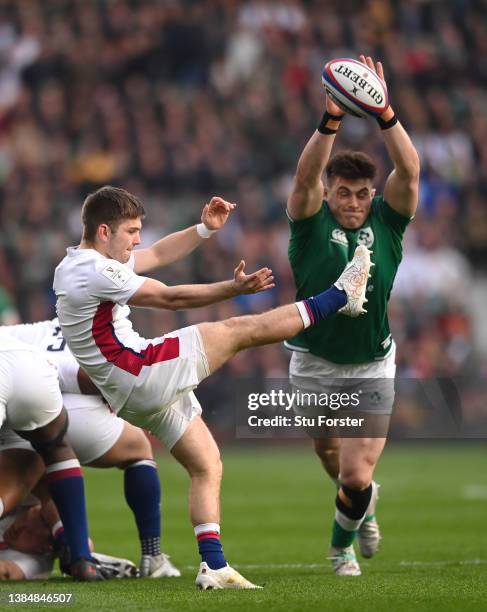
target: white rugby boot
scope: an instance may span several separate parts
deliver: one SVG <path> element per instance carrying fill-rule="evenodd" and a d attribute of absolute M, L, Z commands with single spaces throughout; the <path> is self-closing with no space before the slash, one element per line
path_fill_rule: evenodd
<path fill-rule="evenodd" d="M 338 279 L 334 284 L 337 288 L 346 291 L 348 303 L 337 312 L 352 317 L 357 317 L 367 312 L 362 306 L 367 302 L 366 295 L 367 282 L 370 275 L 370 268 L 376 264 L 371 263 L 370 256 L 371 252 L 363 245 L 359 245 L 356 249 L 352 260 L 346 265 L 344 270 Z"/>
<path fill-rule="evenodd" d="M 378 523 L 375 515 L 375 511 L 378 498 L 379 485 L 374 481 L 372 481 L 372 496 L 363 521 L 358 531 L 357 536 L 361 554 L 365 558 L 369 558 L 376 554 L 378 550 L 381 537 Z"/>
<path fill-rule="evenodd" d="M 328 558 L 331 560 L 333 569 L 337 576 L 361 576 L 361 571 L 356 556 L 353 545 L 348 546 L 350 547 L 342 548 L 330 547 Z"/>
<path fill-rule="evenodd" d="M 202 590 L 217 589 L 261 589 L 262 587 L 254 584 L 247 580 L 238 572 L 228 565 L 220 569 L 214 570 L 209 567 L 206 562 L 201 562 L 198 574 L 195 581 L 196 586 Z"/>
<path fill-rule="evenodd" d="M 163 553 L 155 556 L 146 555 L 142 555 L 140 565 L 140 577 L 156 578 L 169 577 L 181 577 L 181 572 L 172 563 L 169 556 Z"/>

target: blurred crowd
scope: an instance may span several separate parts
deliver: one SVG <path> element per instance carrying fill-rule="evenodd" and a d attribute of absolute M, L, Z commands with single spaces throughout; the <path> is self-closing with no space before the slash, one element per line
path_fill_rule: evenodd
<path fill-rule="evenodd" d="M 408 231 L 405 253 L 391 303 L 391 322 L 399 348 L 399 373 L 409 377 L 476 375 L 486 370 L 487 337 L 484 329 L 487 259 L 487 8 L 486 0 L 368 0 L 276 0 L 4 0 L 0 7 L 0 318 L 5 323 L 53 317 L 52 273 L 68 245 L 78 243 L 80 231 L 79 209 L 85 194 L 105 183 L 117 184 L 135 192 L 146 203 L 145 243 L 197 221 L 204 203 L 215 193 L 239 204 L 229 226 L 191 257 L 161 272 L 160 278 L 169 283 L 214 281 L 229 277 L 242 256 L 250 271 L 263 264 L 274 268 L 278 287 L 267 295 L 244 298 L 193 313 L 137 312 L 136 323 L 144 333 L 155 334 L 192 322 L 261 310 L 293 299 L 294 287 L 287 259 L 288 228 L 283 209 L 300 152 L 323 113 L 324 96 L 319 77 L 327 59 L 368 54 L 383 61 L 392 104 L 420 152 L 422 167 L 420 211 Z M 278 345 L 239 356 L 200 391 L 210 410 L 218 410 L 232 399 L 232 375 L 286 376 L 288 353 Z M 379 164 L 378 189 L 391 169 L 376 122 L 346 117 L 336 147 L 368 151 Z"/>

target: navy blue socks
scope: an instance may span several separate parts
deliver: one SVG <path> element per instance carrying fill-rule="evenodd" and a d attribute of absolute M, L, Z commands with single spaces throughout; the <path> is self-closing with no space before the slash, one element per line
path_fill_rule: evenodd
<path fill-rule="evenodd" d="M 143 555 L 155 556 L 161 554 L 160 546 L 161 524 L 160 506 L 161 492 L 156 463 L 151 460 L 140 460 L 127 467 L 124 472 L 124 487 L 126 500 L 134 515 L 138 530 Z"/>

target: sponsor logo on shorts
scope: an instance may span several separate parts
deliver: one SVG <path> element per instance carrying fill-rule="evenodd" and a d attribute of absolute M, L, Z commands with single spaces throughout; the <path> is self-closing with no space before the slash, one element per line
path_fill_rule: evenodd
<path fill-rule="evenodd" d="M 382 399 L 381 394 L 377 391 L 373 391 L 375 392 L 371 393 L 370 398 L 371 405 L 375 405 L 375 406 L 379 405 Z"/>

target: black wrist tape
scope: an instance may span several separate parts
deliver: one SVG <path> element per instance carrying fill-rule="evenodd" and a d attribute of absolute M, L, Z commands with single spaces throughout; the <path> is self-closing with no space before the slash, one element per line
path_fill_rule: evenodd
<path fill-rule="evenodd" d="M 382 131 L 390 128 L 397 124 L 398 120 L 396 116 L 394 114 L 393 117 L 387 121 L 382 119 L 381 117 L 377 117 L 377 121 Z"/>
<path fill-rule="evenodd" d="M 342 116 L 331 115 L 326 110 L 317 128 L 320 133 L 326 135 L 332 134 L 336 134 L 338 130 L 336 129 L 328 128 L 326 125 L 330 120 L 339 122 L 342 120 Z"/>

